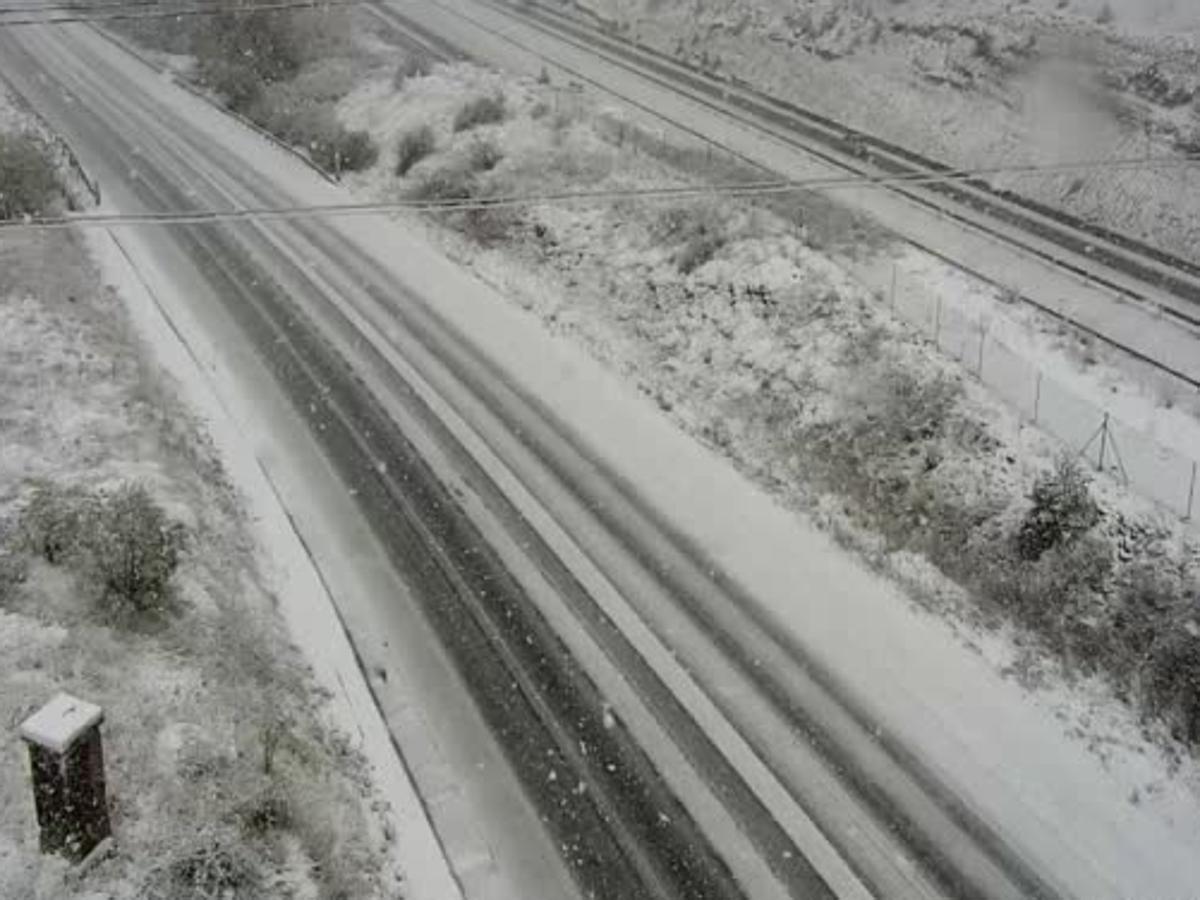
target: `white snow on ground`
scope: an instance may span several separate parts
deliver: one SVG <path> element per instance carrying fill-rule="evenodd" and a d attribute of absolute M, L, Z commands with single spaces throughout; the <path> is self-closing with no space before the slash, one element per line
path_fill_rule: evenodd
<path fill-rule="evenodd" d="M 986 167 L 1030 161 L 1047 162 L 1183 154 L 1200 133 L 1200 104 L 1194 72 L 1200 45 L 1200 12 L 1188 0 L 1033 0 L 1018 4 L 988 0 L 799 0 L 696 0 L 687 3 L 644 0 L 583 0 L 576 4 L 616 23 L 623 34 L 711 70 L 725 72 L 847 124 L 956 165 Z M 1017 176 L 1002 180 L 1003 185 L 1126 232 L 1140 235 L 1178 254 L 1195 257 L 1200 216 L 1200 173 L 1195 168 L 1095 175 Z M 1154 93 L 1159 76 L 1191 93 L 1178 102 Z"/>
<path fill-rule="evenodd" d="M 1200 818 L 1189 765 L 1172 779 L 1165 764 L 1142 744 L 1133 750 L 1117 746 L 1104 761 L 1066 735 L 1053 712 L 960 643 L 945 624 L 914 609 L 901 593 L 737 474 L 723 460 L 686 437 L 657 410 L 572 344 L 548 337 L 542 325 L 439 256 L 407 227 L 361 218 L 334 222 L 333 227 L 376 255 L 419 296 L 437 299 L 439 313 L 491 357 L 515 382 L 540 398 L 637 490 L 712 553 L 721 566 L 744 583 L 813 654 L 835 668 L 872 707 L 883 724 L 914 745 L 985 811 L 999 816 L 1014 839 L 1035 855 L 1054 855 L 1051 868 L 1087 887 L 1084 896 L 1188 897 L 1200 877 L 1194 846 L 1200 837 Z M 157 84 L 147 87 L 243 157 L 251 170 L 284 186 L 301 202 L 327 202 L 343 196 L 208 109 Z M 1131 791 L 1156 785 L 1151 799 L 1130 803 Z M 114 57 L 114 64 L 139 72 L 129 61 Z"/>
<path fill-rule="evenodd" d="M 143 356 L 116 295 L 104 289 L 78 235 L 60 232 L 6 235 L 0 246 L 0 352 L 3 357 L 3 447 L 0 457 L 0 677 L 5 720 L 14 725 L 62 689 L 103 705 L 106 775 L 118 849 L 113 859 L 100 864 L 85 883 L 63 883 L 64 863 L 39 856 L 26 750 L 18 740 L 6 741 L 0 780 L 0 898 L 54 900 L 103 890 L 118 898 L 134 897 L 153 869 L 177 859 L 205 834 L 229 835 L 228 805 L 254 802 L 257 736 L 265 713 L 284 716 L 318 701 L 295 653 L 279 634 L 265 593 L 246 554 L 235 502 L 209 447 L 173 394 L 171 382 Z M 179 604 L 160 621 L 129 627 L 105 614 L 85 573 L 70 566 L 51 566 L 23 552 L 15 524 L 37 478 L 65 487 L 101 489 L 134 479 L 144 485 L 172 518 L 188 527 L 189 544 L 173 582 Z M 312 720 L 302 713 L 292 722 L 296 738 L 310 739 L 311 762 L 327 777 L 303 795 L 313 806 L 296 819 L 318 828 L 335 821 L 342 827 L 329 846 L 361 868 L 346 884 L 371 879 L 373 851 L 362 845 L 359 774 L 344 756 L 331 765 L 324 739 L 311 731 Z M 304 894 L 314 891 L 312 843 L 270 860 L 264 843 L 251 849 L 267 878 L 286 877 Z M 212 767 L 183 778 L 180 768 L 186 759 Z M 232 802 L 224 793 L 245 788 Z"/>

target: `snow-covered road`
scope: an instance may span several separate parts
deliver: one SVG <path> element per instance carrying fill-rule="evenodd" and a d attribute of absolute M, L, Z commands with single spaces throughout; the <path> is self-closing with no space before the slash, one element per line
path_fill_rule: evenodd
<path fill-rule="evenodd" d="M 579 712 L 602 723 L 601 741 L 631 739 L 641 750 L 619 758 L 633 782 L 650 765 L 673 796 L 643 796 L 640 803 L 677 802 L 686 816 L 653 834 L 678 843 L 680 870 L 696 886 L 726 887 L 704 858 L 709 845 L 747 896 L 777 896 L 1185 898 L 1200 880 L 1200 812 L 1190 792 L 1168 789 L 1134 806 L 1130 790 L 1162 775 L 1153 759 L 1117 751 L 1105 766 L 1039 705 L 895 590 L 677 431 L 656 410 L 575 348 L 553 339 L 396 222 L 365 218 L 126 233 L 165 291 L 182 288 L 198 330 L 209 329 L 204 359 L 233 390 L 261 397 L 267 421 L 247 422 L 262 457 L 278 468 L 284 501 L 314 553 L 367 664 L 385 667 L 373 686 L 469 896 L 562 897 L 571 890 L 528 782 L 518 791 L 510 742 L 460 658 L 436 645 L 448 639 L 420 592 L 434 578 L 471 579 L 474 565 L 446 549 L 457 528 L 484 542 L 473 554 L 499 565 L 492 603 L 537 616 L 525 637 L 547 625 L 604 704 Z M 2 39 L 3 63 L 99 178 L 111 203 L 129 211 L 170 202 L 223 207 L 335 202 L 345 196 L 288 156 L 153 73 L 87 28 L 33 29 Z M 349 366 L 359 386 L 329 400 L 319 388 L 297 416 L 242 332 L 237 304 L 268 304 L 262 295 L 284 296 L 322 334 L 322 343 L 281 326 L 278 341 L 303 350 L 288 364 L 312 368 L 331 351 Z M 578 760 L 538 770 L 547 782 L 587 773 L 568 794 L 596 799 L 602 815 L 636 822 L 638 801 Z M 682 882 L 665 883 L 656 847 L 634 847 L 613 838 L 631 871 L 590 875 L 628 879 L 648 894 L 681 892 Z M 442 488 L 406 527 L 430 529 L 437 573 L 415 553 L 398 554 L 386 531 L 420 494 Z M 512 681 L 492 686 L 544 705 L 547 687 L 514 662 Z M 313 435 L 342 429 L 352 443 L 324 463 Z M 372 472 L 347 473 L 345 462 L 356 454 L 374 456 Z M 603 848 L 565 847 L 564 853 L 604 860 Z M 386 443 L 370 434 L 389 420 Z"/>

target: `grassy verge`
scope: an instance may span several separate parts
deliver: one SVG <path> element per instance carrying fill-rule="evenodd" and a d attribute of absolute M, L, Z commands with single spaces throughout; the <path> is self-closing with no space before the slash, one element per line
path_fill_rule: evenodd
<path fill-rule="evenodd" d="M 0 897 L 32 898 L 115 896 L 174 900 L 389 897 L 364 809 L 372 797 L 361 761 L 345 738 L 322 725 L 318 690 L 274 615 L 275 602 L 260 576 L 238 498 L 212 448 L 132 334 L 118 298 L 102 287 L 76 235 L 57 231 L 13 234 L 0 245 L 0 415 L 5 437 L 0 458 L 0 717 L 13 726 L 61 689 L 102 705 L 109 798 L 118 851 L 80 883 L 64 882 L 62 864 L 40 855 L 24 750 L 17 740 L 5 741 L 0 769 Z"/>

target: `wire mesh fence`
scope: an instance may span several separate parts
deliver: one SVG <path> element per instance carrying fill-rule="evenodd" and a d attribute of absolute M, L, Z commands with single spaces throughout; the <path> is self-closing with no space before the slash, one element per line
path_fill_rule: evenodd
<path fill-rule="evenodd" d="M 1189 522 L 1197 515 L 1199 460 L 1123 421 L 1049 373 L 989 332 L 987 321 L 948 302 L 943 292 L 931 292 L 925 284 L 907 276 L 893 265 L 890 289 L 880 300 L 930 339 L 941 351 L 958 362 L 1027 420 L 1063 443 L 1097 469 L 1129 486 L 1132 490 Z"/>

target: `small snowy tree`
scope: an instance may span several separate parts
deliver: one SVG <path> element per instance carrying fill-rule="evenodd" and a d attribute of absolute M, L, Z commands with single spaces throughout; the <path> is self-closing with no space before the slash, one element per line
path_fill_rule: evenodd
<path fill-rule="evenodd" d="M 1088 480 L 1074 459 L 1064 456 L 1053 471 L 1038 478 L 1034 486 L 1031 497 L 1032 505 L 1023 520 L 1017 535 L 1017 550 L 1022 559 L 1034 562 L 1050 549 L 1070 543 L 1091 529 L 1100 519 L 1101 511 L 1088 490 Z"/>
<path fill-rule="evenodd" d="M 89 526 L 87 538 L 91 568 L 100 584 L 105 599 L 114 600 L 132 612 L 147 612 L 161 607 L 166 599 L 169 579 L 177 567 L 183 546 L 183 528 L 170 522 L 143 485 L 126 484 L 100 499 Z"/>

